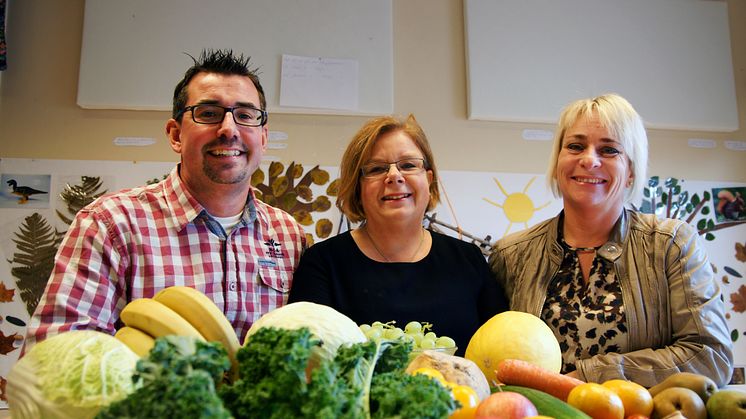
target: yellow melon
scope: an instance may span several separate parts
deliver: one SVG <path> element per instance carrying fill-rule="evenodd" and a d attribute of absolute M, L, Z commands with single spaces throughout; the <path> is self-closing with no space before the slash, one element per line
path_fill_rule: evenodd
<path fill-rule="evenodd" d="M 539 318 L 529 313 L 514 311 L 507 311 L 496 315 L 482 325 L 471 338 L 465 353 L 465 358 L 469 359 L 476 363 L 490 382 L 496 382 L 495 369 L 499 362 L 505 359 L 518 359 L 533 363 L 551 371 L 560 372 L 562 364 L 562 356 L 559 344 L 550 328 Z"/>

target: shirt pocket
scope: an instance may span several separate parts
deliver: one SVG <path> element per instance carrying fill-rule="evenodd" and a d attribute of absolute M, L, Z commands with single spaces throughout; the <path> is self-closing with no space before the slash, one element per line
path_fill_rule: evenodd
<path fill-rule="evenodd" d="M 292 282 L 293 270 L 277 266 L 261 266 L 259 272 L 260 280 L 265 285 L 279 292 L 288 293 Z"/>

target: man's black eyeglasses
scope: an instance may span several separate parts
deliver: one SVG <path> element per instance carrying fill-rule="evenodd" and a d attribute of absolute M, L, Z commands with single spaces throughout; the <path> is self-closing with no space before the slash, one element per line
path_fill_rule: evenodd
<path fill-rule="evenodd" d="M 239 125 L 255 127 L 262 126 L 267 123 L 267 112 L 253 107 L 247 106 L 224 107 L 219 105 L 211 104 L 197 104 L 199 105 L 188 106 L 179 112 L 178 116 L 183 115 L 186 111 L 191 111 L 193 122 L 201 124 L 217 124 L 223 122 L 226 111 L 232 114 L 234 122 Z"/>

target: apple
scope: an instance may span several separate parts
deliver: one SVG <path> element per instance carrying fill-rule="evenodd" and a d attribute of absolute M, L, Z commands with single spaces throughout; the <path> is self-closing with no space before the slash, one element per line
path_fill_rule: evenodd
<path fill-rule="evenodd" d="M 641 414 L 632 414 L 634 415 L 626 416 L 625 415 L 625 419 L 650 419 L 650 416 L 645 415 Z"/>
<path fill-rule="evenodd" d="M 687 388 L 679 387 L 670 387 L 660 392 L 653 398 L 654 408 L 652 416 L 653 419 L 662 419 L 675 412 L 678 411 L 684 416 L 689 419 L 707 419 L 707 413 L 704 402 L 696 392 Z"/>
<path fill-rule="evenodd" d="M 742 419 L 746 418 L 746 392 L 734 390 L 719 390 L 711 396 L 706 404 L 706 408 L 710 419 Z"/>
<path fill-rule="evenodd" d="M 530 416 L 534 416 L 538 415 L 537 409 L 529 399 L 518 393 L 507 391 L 499 391 L 490 395 L 478 405 L 475 413 L 475 417 L 498 417 L 502 419 L 521 419 Z"/>

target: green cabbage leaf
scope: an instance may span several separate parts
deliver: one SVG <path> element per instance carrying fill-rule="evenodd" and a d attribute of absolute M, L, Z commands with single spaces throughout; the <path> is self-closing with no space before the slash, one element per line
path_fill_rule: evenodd
<path fill-rule="evenodd" d="M 113 402 L 124 398 L 135 390 L 132 378 L 139 357 L 123 343 L 112 336 L 101 332 L 87 330 L 65 332 L 51 337 L 34 345 L 12 368 L 8 376 L 7 391 L 8 404 L 14 418 L 93 418 L 101 408 Z"/>

